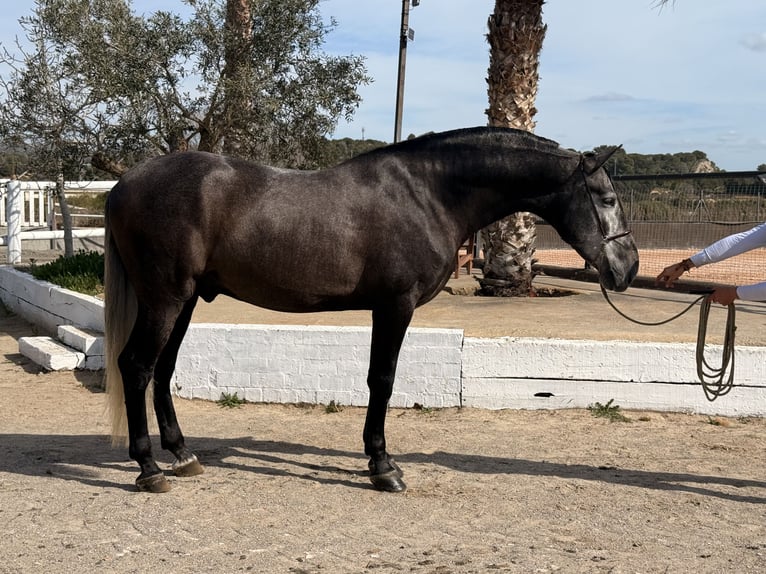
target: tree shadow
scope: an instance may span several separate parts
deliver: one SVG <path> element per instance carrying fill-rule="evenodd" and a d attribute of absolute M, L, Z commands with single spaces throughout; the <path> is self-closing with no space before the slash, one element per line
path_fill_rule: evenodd
<path fill-rule="evenodd" d="M 435 465 L 457 472 L 490 475 L 507 475 L 585 480 L 652 490 L 681 492 L 753 504 L 766 504 L 766 481 L 703 474 L 650 471 L 583 464 L 570 464 L 439 451 L 428 454 L 418 452 L 399 454 L 395 459 L 404 465 L 405 474 L 407 464 L 422 464 Z M 258 440 L 250 437 L 228 438 L 190 437 L 187 442 L 197 454 L 203 465 L 262 476 L 275 476 L 300 479 L 323 484 L 367 489 L 372 488 L 367 481 L 366 458 L 362 453 L 281 441 Z M 112 448 L 106 435 L 50 435 L 0 434 L 0 472 L 70 480 L 93 486 L 134 491 L 133 482 L 139 468 L 129 459 L 125 448 Z M 765 492 L 760 496 L 731 492 L 729 488 L 758 488 Z M 121 483 L 103 477 L 103 469 L 121 470 Z M 349 468 L 329 463 L 324 459 L 338 460 L 351 459 L 353 466 Z M 164 452 L 158 456 L 160 463 L 169 466 L 172 457 Z"/>

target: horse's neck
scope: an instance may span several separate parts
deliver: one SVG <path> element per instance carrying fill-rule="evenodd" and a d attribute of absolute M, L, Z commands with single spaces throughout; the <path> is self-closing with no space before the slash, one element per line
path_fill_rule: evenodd
<path fill-rule="evenodd" d="M 469 234 L 515 212 L 530 211 L 542 216 L 569 174 L 569 170 L 576 168 L 576 158 L 563 154 L 532 150 L 515 150 L 503 157 L 501 153 L 463 154 L 459 161 L 445 162 L 441 170 L 445 197 L 456 209 L 455 215 Z"/>

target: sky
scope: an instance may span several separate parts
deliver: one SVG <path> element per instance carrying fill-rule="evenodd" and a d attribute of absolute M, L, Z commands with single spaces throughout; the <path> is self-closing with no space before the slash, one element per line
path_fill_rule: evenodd
<path fill-rule="evenodd" d="M 547 0 L 542 18 L 548 27 L 541 56 L 536 133 L 555 140 L 563 146 L 587 151 L 599 145 L 622 144 L 629 153 L 671 153 L 702 150 L 721 168 L 729 171 L 752 170 L 766 162 L 766 3 L 762 0 L 678 0 L 660 10 L 654 0 Z M 487 18 L 493 9 L 494 0 L 424 0 L 410 11 L 410 24 L 416 38 L 408 44 L 402 136 L 486 124 L 488 47 L 485 39 Z M 319 7 L 325 20 L 335 19 L 337 26 L 326 38 L 327 53 L 362 55 L 373 82 L 359 89 L 363 100 L 350 124 L 341 120 L 333 136 L 393 141 L 402 0 L 323 0 Z M 34 0 L 19 0 L 4 7 L 0 28 L 0 42 L 7 46 L 22 31 L 16 20 L 32 11 Z M 132 0 L 137 12 L 184 9 L 180 0 Z"/>

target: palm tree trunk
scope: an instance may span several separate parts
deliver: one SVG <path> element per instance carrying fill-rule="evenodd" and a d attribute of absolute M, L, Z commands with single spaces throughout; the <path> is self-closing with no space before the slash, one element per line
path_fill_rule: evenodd
<path fill-rule="evenodd" d="M 538 71 L 539 57 L 547 27 L 543 24 L 542 15 L 543 0 L 496 0 L 494 13 L 489 17 L 487 38 L 490 45 L 490 62 L 487 79 L 489 106 L 487 110 L 489 125 L 533 131 L 535 126 L 534 117 L 537 111 L 535 106 L 539 77 Z M 533 216 L 528 213 L 516 213 L 483 229 L 482 236 L 485 259 L 483 277 L 480 281 L 482 293 L 489 295 L 514 296 L 526 296 L 532 293 L 532 285 L 536 230 Z"/>

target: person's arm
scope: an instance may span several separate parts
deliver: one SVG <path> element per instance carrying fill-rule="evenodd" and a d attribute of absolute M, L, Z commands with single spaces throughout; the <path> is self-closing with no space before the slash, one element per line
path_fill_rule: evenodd
<path fill-rule="evenodd" d="M 754 284 L 744 285 L 736 287 L 736 298 L 748 301 L 766 301 L 766 282 L 762 282 Z"/>
<path fill-rule="evenodd" d="M 667 267 L 657 276 L 656 281 L 670 287 L 685 272 L 695 267 L 721 261 L 759 247 L 766 246 L 766 223 L 763 223 L 749 230 L 724 237 L 688 258 Z M 756 286 L 749 286 L 744 293 L 749 297 L 745 300 L 765 300 L 763 299 L 750 299 L 751 296 L 761 296 L 766 294 L 766 287 L 758 288 L 756 293 L 751 293 L 749 289 Z"/>
<path fill-rule="evenodd" d="M 689 259 L 695 267 L 721 261 L 746 252 L 756 248 L 766 246 L 766 222 L 748 230 L 743 232 L 730 235 L 717 241 L 690 257 Z"/>

